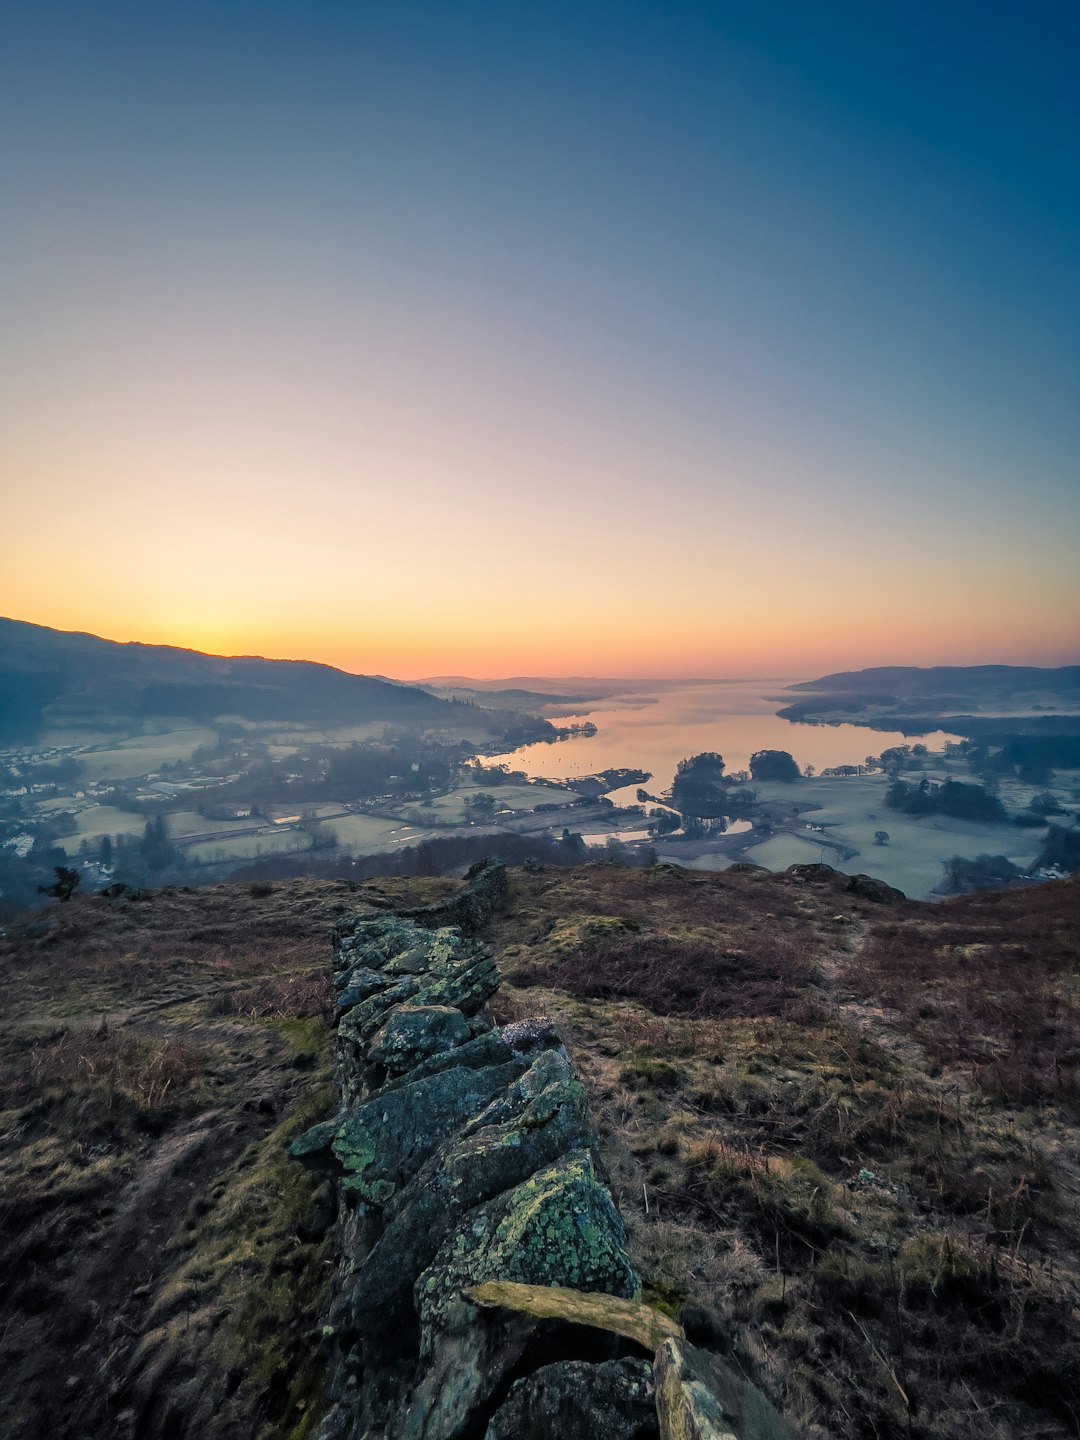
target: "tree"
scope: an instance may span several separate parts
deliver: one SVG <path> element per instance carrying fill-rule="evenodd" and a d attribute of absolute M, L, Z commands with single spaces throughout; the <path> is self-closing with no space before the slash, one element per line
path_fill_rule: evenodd
<path fill-rule="evenodd" d="M 50 896 L 63 903 L 69 900 L 75 889 L 79 885 L 81 877 L 78 871 L 62 865 L 53 867 L 56 879 L 50 886 L 38 886 L 39 892 Z"/>
<path fill-rule="evenodd" d="M 148 870 L 153 871 L 163 870 L 180 857 L 170 840 L 164 814 L 159 814 L 152 819 L 147 821 L 140 844 L 140 858 Z"/>
<path fill-rule="evenodd" d="M 724 773 L 725 761 L 718 752 L 703 752 L 678 762 L 671 792 L 673 806 L 682 813 L 702 817 L 719 816 L 727 811 L 726 793 L 729 782 Z"/>
<path fill-rule="evenodd" d="M 887 807 L 915 815 L 944 814 L 971 820 L 1002 821 L 1006 819 L 1006 813 L 1000 800 L 982 787 L 950 780 L 939 786 L 932 787 L 925 778 L 917 787 L 899 779 L 893 782 L 886 795 Z"/>
<path fill-rule="evenodd" d="M 889 843 L 890 839 L 888 832 L 879 829 L 874 832 L 874 842 L 876 845 L 883 846 Z"/>
<path fill-rule="evenodd" d="M 113 844 L 110 835 L 106 834 L 101 837 L 100 846 L 100 861 L 103 866 L 111 866 L 113 855 Z"/>
<path fill-rule="evenodd" d="M 813 778 L 815 771 L 815 766 L 809 763 L 804 766 L 803 773 L 804 777 L 808 779 Z"/>
<path fill-rule="evenodd" d="M 772 781 L 791 782 L 800 778 L 799 767 L 790 753 L 782 750 L 761 750 L 751 756 L 749 764 L 752 778 L 756 781 Z"/>
<path fill-rule="evenodd" d="M 677 763 L 676 777 L 691 774 L 699 778 L 721 779 L 726 765 L 723 757 L 717 752 L 702 752 Z"/>

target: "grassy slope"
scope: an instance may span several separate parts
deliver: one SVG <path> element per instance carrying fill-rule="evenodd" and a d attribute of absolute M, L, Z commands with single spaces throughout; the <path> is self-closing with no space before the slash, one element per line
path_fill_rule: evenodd
<path fill-rule="evenodd" d="M 364 897 L 350 884 L 297 881 L 290 885 L 159 891 L 119 909 L 102 898 L 79 897 L 53 910 L 48 924 L 0 942 L 0 979 L 6 1003 L 0 1034 L 0 1345 L 0 1433 L 17 1437 L 303 1436 L 319 1413 L 319 1320 L 326 1298 L 326 1196 L 283 1152 L 289 1137 L 321 1116 L 332 1102 L 325 1010 L 329 997 L 330 926 L 339 914 L 364 907 Z"/>
<path fill-rule="evenodd" d="M 1075 882 L 930 906 L 877 907 L 846 894 L 843 879 L 595 868 L 512 874 L 509 902 L 488 933 L 509 979 L 497 1000 L 502 1018 L 547 1012 L 562 1020 L 590 1092 L 611 1177 L 651 1298 L 672 1310 L 689 1305 L 692 1333 L 732 1335 L 808 1436 L 1002 1437 L 1076 1435 L 1078 1324 L 1077 1036 L 1080 1031 Z M 325 1194 L 283 1156 L 283 1141 L 328 1103 L 324 1011 L 331 922 L 383 895 L 414 902 L 446 890 L 446 881 L 383 882 L 372 888 L 301 880 L 278 885 L 161 892 L 126 907 L 77 897 L 42 930 L 0 943 L 7 1020 L 0 1029 L 0 1266 L 9 1278 L 0 1319 L 0 1431 L 19 1436 L 303 1437 L 319 1411 L 319 1328 L 327 1287 Z"/>
<path fill-rule="evenodd" d="M 1060 1436 L 1080 1434 L 1078 1282 L 1077 1073 L 1080 1033 L 1076 928 L 1080 887 L 1071 883 L 929 907 L 910 902 L 888 909 L 853 900 L 836 878 L 700 874 L 662 869 L 641 873 L 599 869 L 514 878 L 510 908 L 493 933 L 510 981 L 497 1000 L 505 1017 L 542 1010 L 564 1022 L 604 1135 L 605 1157 L 650 1295 L 675 1310 L 690 1301 L 698 1331 L 734 1335 L 745 1360 L 764 1374 L 799 1428 L 811 1436 Z"/>

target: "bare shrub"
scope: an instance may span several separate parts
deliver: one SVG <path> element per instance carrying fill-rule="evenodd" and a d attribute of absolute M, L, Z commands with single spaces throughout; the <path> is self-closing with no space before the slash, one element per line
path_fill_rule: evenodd
<path fill-rule="evenodd" d="M 227 1013 L 243 1014 L 253 1019 L 296 1019 L 316 1016 L 328 1020 L 333 1017 L 334 995 L 329 973 L 321 969 L 307 974 L 272 976 L 244 988 L 226 992 L 223 998 Z"/>
<path fill-rule="evenodd" d="M 619 931 L 597 939 L 587 952 L 570 951 L 540 966 L 521 965 L 514 975 L 518 985 L 540 984 L 557 987 L 576 997 L 609 1000 L 637 1000 L 660 1015 L 748 1017 L 786 1014 L 812 978 L 813 969 L 801 944 L 776 933 L 737 947 L 726 948 L 700 941 Z"/>
<path fill-rule="evenodd" d="M 1036 891 L 1005 892 L 1005 896 L 970 897 L 942 908 L 944 923 L 926 927 L 909 922 L 877 925 L 862 950 L 846 967 L 842 978 L 859 996 L 874 998 L 900 1013 L 935 1062 L 964 1068 L 979 1085 L 1015 1104 L 1047 1099 L 1080 1100 L 1080 1001 L 1077 996 L 1076 900 L 1070 888 L 1045 886 Z"/>

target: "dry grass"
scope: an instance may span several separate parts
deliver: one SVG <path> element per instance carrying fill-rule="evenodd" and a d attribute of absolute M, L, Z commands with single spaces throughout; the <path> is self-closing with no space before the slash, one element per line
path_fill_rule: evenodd
<path fill-rule="evenodd" d="M 317 1017 L 328 1022 L 334 1014 L 334 993 L 329 971 L 324 968 L 311 973 L 270 976 L 253 985 L 222 992 L 217 1007 L 219 1013 L 245 1015 L 252 1019 L 290 1020 Z"/>
<path fill-rule="evenodd" d="M 959 1067 L 977 1084 L 1016 1105 L 1046 1100 L 1075 1106 L 1080 1097 L 1080 959 L 1074 886 L 1053 884 L 1036 889 L 968 897 L 941 906 L 932 922 L 878 923 L 862 949 L 845 967 L 842 980 L 858 995 L 879 1001 L 898 1013 L 937 1066 Z"/>
<path fill-rule="evenodd" d="M 27 1088 L 46 1093 L 60 1087 L 97 1091 L 99 1101 L 107 1108 L 127 1101 L 142 1111 L 156 1111 L 171 1098 L 190 1088 L 198 1078 L 201 1056 L 195 1047 L 171 1036 L 156 1041 L 121 1032 L 110 1032 L 106 1027 L 96 1032 L 63 1031 L 56 1037 L 33 1045 L 28 1055 Z"/>
<path fill-rule="evenodd" d="M 506 933 L 502 960 L 516 986 L 550 986 L 582 999 L 638 1002 L 655 1015 L 706 1017 L 796 1015 L 814 1008 L 820 961 L 831 943 L 831 921 L 806 888 L 792 882 L 763 891 L 758 875 L 736 875 L 721 889 L 709 878 L 665 866 L 643 873 L 588 867 L 543 880 L 515 876 L 511 889 L 514 928 Z"/>
<path fill-rule="evenodd" d="M 952 946 L 1002 942 L 1028 948 L 1035 973 L 1064 1001 L 1075 993 L 1077 886 L 1056 897 L 1049 886 L 1003 905 L 856 907 L 837 878 L 657 875 L 589 871 L 554 877 L 513 877 L 509 910 L 491 929 L 511 981 L 497 999 L 500 1017 L 542 1012 L 561 1025 L 589 1091 L 606 1165 L 650 1299 L 682 1317 L 692 1338 L 731 1349 L 765 1379 L 800 1432 L 816 1440 L 1007 1440 L 1080 1434 L 1080 1382 L 1073 1359 L 1080 1345 L 1080 1224 L 1064 1159 L 1075 1150 L 1077 1131 L 1064 1110 L 1005 1108 L 1000 1091 L 968 1090 L 922 1049 L 918 1000 Z M 855 951 L 862 928 L 905 944 L 889 972 L 912 1003 L 889 1013 L 893 1026 L 863 1020 L 881 1013 L 875 962 L 862 971 Z M 852 989 L 864 999 L 859 1007 L 840 1005 Z M 905 978 L 912 959 L 926 968 Z"/>
<path fill-rule="evenodd" d="M 53 911 L 48 924 L 0 941 L 0 981 L 5 987 L 8 1017 L 0 1033 L 0 1265 L 4 1278 L 0 1338 L 6 1383 L 0 1396 L 0 1432 L 15 1435 L 49 1434 L 59 1440 L 124 1432 L 117 1411 L 133 1405 L 138 1433 L 164 1433 L 198 1411 L 200 1435 L 283 1433 L 284 1415 L 298 1435 L 314 1416 L 300 1403 L 318 1390 L 317 1356 L 307 1343 L 328 1277 L 318 1245 L 300 1240 L 297 1220 L 311 1203 L 312 1181 L 285 1157 L 281 1141 L 312 1117 L 310 1095 L 326 1082 L 331 927 L 340 914 L 363 906 L 350 886 L 302 881 L 256 897 L 245 887 L 161 891 L 122 905 L 80 896 Z M 199 1312 L 186 1310 L 153 1340 L 147 1314 L 195 1254 L 214 1259 L 198 1269 Z M 57 1372 L 78 1384 L 78 1406 L 56 1378 Z"/>

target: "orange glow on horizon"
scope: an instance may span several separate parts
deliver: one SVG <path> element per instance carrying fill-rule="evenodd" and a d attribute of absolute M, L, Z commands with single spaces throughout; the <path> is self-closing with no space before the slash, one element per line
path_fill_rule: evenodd
<path fill-rule="evenodd" d="M 677 647 L 658 621 L 631 634 L 614 632 L 605 645 L 594 628 L 587 635 L 567 622 L 545 636 L 535 625 L 516 633 L 512 620 L 506 629 L 459 636 L 402 623 L 361 639 L 338 622 L 310 630 L 242 627 L 223 620 L 209 624 L 198 618 L 135 625 L 82 615 L 77 619 L 56 604 L 34 615 L 7 614 L 62 630 L 78 630 L 116 641 L 168 645 L 219 655 L 257 655 L 265 658 L 316 661 L 356 674 L 382 674 L 405 681 L 457 675 L 486 680 L 525 676 L 617 678 L 807 678 L 836 671 L 883 665 L 953 665 L 1002 663 L 1046 665 L 1077 663 L 1065 626 L 1059 636 L 1042 634 L 1038 645 L 1027 642 L 1020 626 L 1006 637 L 987 624 L 957 641 L 929 630 L 920 642 L 906 625 L 887 639 L 882 629 L 863 623 L 821 636 L 805 620 L 799 628 L 768 623 L 721 637 L 713 648 L 700 634 L 681 634 Z"/>

